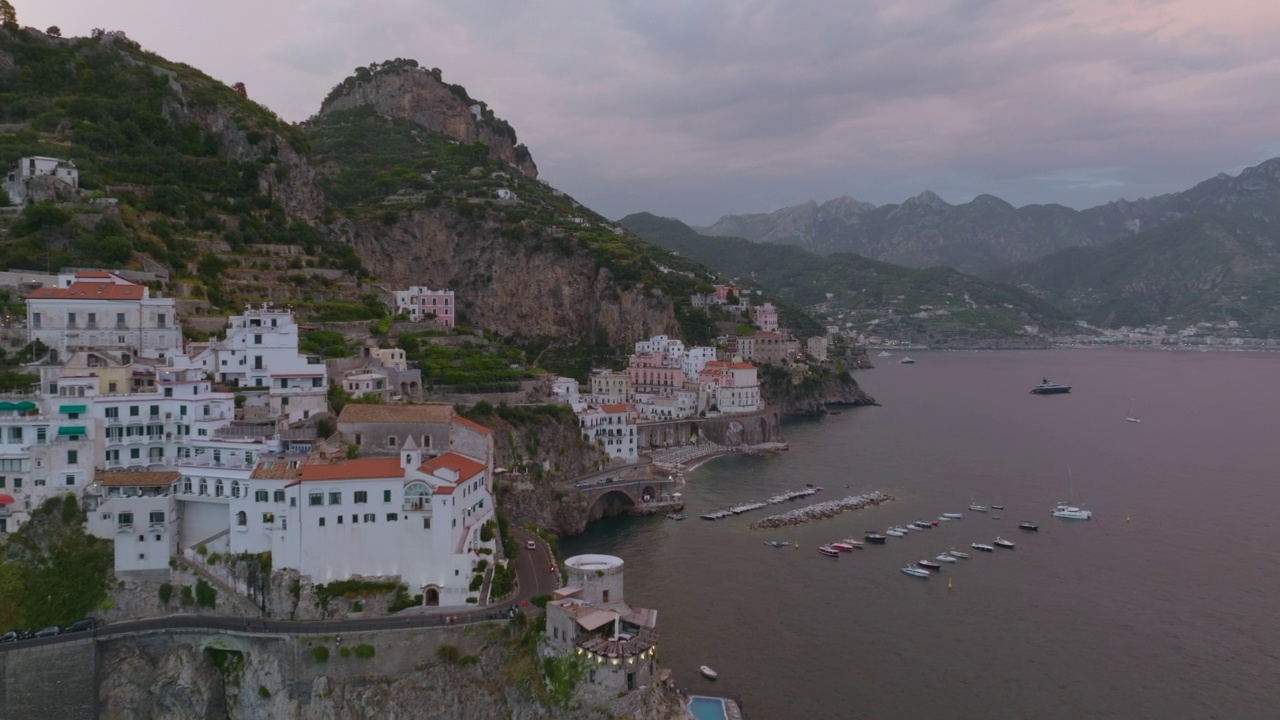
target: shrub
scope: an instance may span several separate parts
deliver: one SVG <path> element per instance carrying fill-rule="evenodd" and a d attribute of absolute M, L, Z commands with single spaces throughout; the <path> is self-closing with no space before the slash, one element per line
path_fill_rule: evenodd
<path fill-rule="evenodd" d="M 180 601 L 183 606 L 189 606 L 195 604 L 195 599 L 191 586 L 182 586 L 180 593 Z"/>
<path fill-rule="evenodd" d="M 356 657 L 363 659 L 369 659 L 374 657 L 376 653 L 376 649 L 374 646 L 367 644 L 360 644 L 354 648 L 354 653 Z"/>
<path fill-rule="evenodd" d="M 552 596 L 547 594 L 543 594 L 535 596 L 530 599 L 530 602 L 537 607 L 545 609 L 546 605 L 552 598 Z"/>
<path fill-rule="evenodd" d="M 170 601 L 172 597 L 174 588 L 171 584 L 167 582 L 160 585 L 158 589 L 158 595 L 161 603 L 167 605 Z"/>
<path fill-rule="evenodd" d="M 456 646 L 446 644 L 438 647 L 436 652 L 437 658 L 444 662 L 451 663 L 457 663 L 460 657 L 460 652 Z"/>
<path fill-rule="evenodd" d="M 475 575 L 472 579 L 469 586 L 469 591 L 474 592 L 478 591 L 482 587 L 483 583 L 483 575 Z"/>
<path fill-rule="evenodd" d="M 195 549 L 197 554 L 203 557 L 207 555 L 208 551 L 205 545 L 201 544 L 197 545 Z"/>
<path fill-rule="evenodd" d="M 466 603 L 471 604 L 477 604 L 478 602 L 478 597 L 474 596 L 469 596 L 471 597 L 466 598 Z"/>
<path fill-rule="evenodd" d="M 343 658 L 348 658 L 351 654 L 351 650 L 347 647 L 340 647 L 338 651 L 339 655 Z"/>
<path fill-rule="evenodd" d="M 270 699 L 271 695 L 270 691 L 264 685 L 260 685 L 257 692 L 260 698 L 265 699 Z"/>
<path fill-rule="evenodd" d="M 317 646 L 312 649 L 312 657 L 316 663 L 324 663 L 328 661 L 330 655 L 329 650 L 326 646 Z"/>
<path fill-rule="evenodd" d="M 465 666 L 472 665 L 478 663 L 479 659 L 477 656 L 472 655 L 468 655 L 459 659 L 458 664 L 461 666 Z"/>
<path fill-rule="evenodd" d="M 211 608 L 215 607 L 217 592 L 207 581 L 202 578 L 197 581 L 195 588 L 195 601 L 201 606 Z"/>

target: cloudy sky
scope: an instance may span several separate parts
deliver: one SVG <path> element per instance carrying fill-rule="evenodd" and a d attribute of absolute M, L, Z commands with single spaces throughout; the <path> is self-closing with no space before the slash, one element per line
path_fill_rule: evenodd
<path fill-rule="evenodd" d="M 187 62 L 226 82 L 245 81 L 251 96 L 293 122 L 314 114 L 323 95 L 358 65 L 400 56 L 437 68 L 512 123 L 537 160 L 542 177 L 610 218 L 645 210 L 704 225 L 727 213 L 770 211 L 790 204 L 847 195 L 878 204 L 897 202 L 929 188 L 955 204 L 987 191 L 1016 204 L 1057 202 L 1078 208 L 1184 189 L 1219 172 L 1234 172 L 1280 153 L 1280 2 L 1273 0 L 248 0 L 13 0 L 23 25 L 59 25 L 65 35 L 87 35 L 92 28 L 118 29 L 169 59 Z"/>

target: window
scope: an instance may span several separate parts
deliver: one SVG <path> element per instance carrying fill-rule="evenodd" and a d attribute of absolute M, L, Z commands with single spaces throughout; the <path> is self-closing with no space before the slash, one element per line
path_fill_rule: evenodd
<path fill-rule="evenodd" d="M 41 328 L 41 313 L 32 313 L 32 323 L 34 328 Z"/>
<path fill-rule="evenodd" d="M 398 517 L 397 513 L 389 513 L 385 516 L 387 521 L 392 522 L 397 521 Z"/>
<path fill-rule="evenodd" d="M 367 513 L 363 515 L 363 522 L 367 523 L 371 523 L 376 522 L 376 517 L 374 513 Z"/>
<path fill-rule="evenodd" d="M 363 504 L 367 503 L 367 491 L 355 491 L 353 494 L 353 502 L 357 504 Z"/>
<path fill-rule="evenodd" d="M 22 478 L 14 478 L 14 489 L 21 489 L 23 484 Z"/>
<path fill-rule="evenodd" d="M 6 478 L 2 476 L 0 476 L 0 489 L 4 489 L 6 485 Z"/>
<path fill-rule="evenodd" d="M 268 491 L 264 490 L 256 490 L 255 493 L 255 502 L 267 502 L 268 498 Z"/>
<path fill-rule="evenodd" d="M 308 497 L 308 506 L 320 506 L 324 504 L 323 499 L 323 493 L 310 493 Z"/>
<path fill-rule="evenodd" d="M 337 505 L 341 504 L 341 491 L 330 491 L 328 498 L 328 503 L 331 505 Z"/>
<path fill-rule="evenodd" d="M 130 459 L 140 459 L 140 448 L 130 448 Z"/>
<path fill-rule="evenodd" d="M 423 529 L 431 529 L 431 517 L 423 517 Z"/>
<path fill-rule="evenodd" d="M 258 344 L 258 345 L 262 344 L 262 335 L 260 334 L 255 334 L 254 337 L 254 344 Z"/>
<path fill-rule="evenodd" d="M 391 448 L 397 447 L 397 437 L 393 435 L 388 436 L 387 442 L 387 446 Z"/>
<path fill-rule="evenodd" d="M 173 397 L 173 388 L 169 387 L 164 387 L 164 397 Z"/>
<path fill-rule="evenodd" d="M 363 444 L 362 434 L 357 432 L 354 436 L 355 445 L 362 446 Z"/>
<path fill-rule="evenodd" d="M 342 515 L 337 515 L 336 520 L 337 524 L 343 524 L 343 519 L 344 519 Z"/>
<path fill-rule="evenodd" d="M 65 484 L 68 486 L 74 486 L 76 483 L 76 475 L 65 475 Z"/>
<path fill-rule="evenodd" d="M 76 313 L 70 311 L 67 315 L 67 324 L 68 328 L 75 328 L 77 323 L 77 318 Z"/>
<path fill-rule="evenodd" d="M 359 519 L 359 515 L 357 514 L 352 514 L 351 516 L 351 520 L 352 524 L 358 524 L 360 520 Z"/>
<path fill-rule="evenodd" d="M 274 513 L 262 513 L 262 522 L 267 525 L 274 524 Z"/>
<path fill-rule="evenodd" d="M 319 517 L 318 520 L 318 526 L 320 527 L 324 527 L 326 523 L 324 517 Z"/>
<path fill-rule="evenodd" d="M 43 444 L 47 442 L 47 427 L 38 427 L 36 434 L 36 440 L 37 444 Z"/>
<path fill-rule="evenodd" d="M 422 437 L 422 442 L 421 444 L 424 449 L 431 447 L 431 439 L 430 435 L 424 434 Z"/>
<path fill-rule="evenodd" d="M 67 465 L 78 465 L 78 450 L 67 450 Z"/>
<path fill-rule="evenodd" d="M 275 490 L 273 493 L 273 502 L 284 502 L 285 498 L 285 492 L 282 490 Z"/>
<path fill-rule="evenodd" d="M 312 387 L 321 387 L 323 383 L 323 379 L 319 377 L 313 377 L 312 380 Z"/>
<path fill-rule="evenodd" d="M 149 415 L 153 418 L 158 417 L 160 413 L 160 405 L 149 405 Z"/>
<path fill-rule="evenodd" d="M 149 515 L 149 520 L 151 524 L 163 524 L 165 521 L 165 513 L 162 511 L 152 511 Z"/>
<path fill-rule="evenodd" d="M 119 419 L 119 407 L 109 407 L 105 409 L 105 417 L 109 419 Z M 114 391 L 114 388 L 111 390 Z"/>
<path fill-rule="evenodd" d="M 165 313 L 160 313 L 156 315 L 157 327 L 160 328 L 165 328 L 167 325 L 167 317 Z"/>
<path fill-rule="evenodd" d="M 290 507 L 296 507 L 297 503 L 297 497 L 290 497 L 289 499 L 289 503 Z"/>
<path fill-rule="evenodd" d="M 392 491 L 388 489 L 383 491 L 383 502 L 391 502 Z"/>
<path fill-rule="evenodd" d="M 118 526 L 129 526 L 133 524 L 133 514 L 130 512 L 120 512 L 117 516 L 117 522 Z"/>

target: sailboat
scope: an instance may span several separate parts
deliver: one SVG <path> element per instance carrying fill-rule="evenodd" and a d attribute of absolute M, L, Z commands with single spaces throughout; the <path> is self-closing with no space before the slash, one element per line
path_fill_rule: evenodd
<path fill-rule="evenodd" d="M 1140 423 L 1141 419 L 1134 412 L 1134 407 L 1132 399 L 1131 404 L 1128 415 L 1126 418 L 1126 421 L 1134 423 Z"/>

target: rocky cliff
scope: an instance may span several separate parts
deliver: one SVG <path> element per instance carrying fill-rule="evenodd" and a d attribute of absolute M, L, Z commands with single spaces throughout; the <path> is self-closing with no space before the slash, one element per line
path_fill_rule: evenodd
<path fill-rule="evenodd" d="M 805 370 L 789 370 L 765 365 L 761 374 L 761 394 L 766 403 L 777 406 L 784 416 L 798 417 L 826 415 L 828 405 L 857 406 L 879 405 L 875 399 L 863 391 L 851 374 L 846 370 L 817 367 Z"/>
<path fill-rule="evenodd" d="M 337 86 L 323 104 L 319 114 L 324 115 L 363 106 L 369 107 L 384 117 L 406 119 L 433 132 L 440 133 L 462 143 L 481 142 L 487 145 L 492 155 L 514 167 L 529 178 L 537 178 L 537 168 L 527 148 L 519 143 L 515 132 L 510 125 L 496 116 L 486 103 L 471 98 L 463 86 L 444 83 L 440 70 L 420 68 L 415 61 L 396 60 L 366 68 L 358 68 L 356 73 Z"/>

